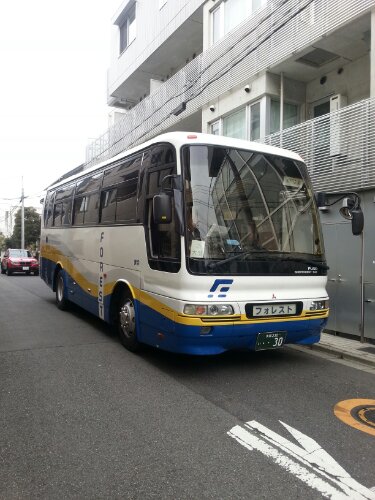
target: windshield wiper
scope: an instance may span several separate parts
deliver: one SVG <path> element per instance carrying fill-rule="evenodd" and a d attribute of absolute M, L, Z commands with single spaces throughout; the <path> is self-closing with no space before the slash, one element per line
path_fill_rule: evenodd
<path fill-rule="evenodd" d="M 222 265 L 223 264 L 242 258 L 243 259 L 249 255 L 253 255 L 267 261 L 278 261 L 276 260 L 285 261 L 301 262 L 303 263 L 314 266 L 322 270 L 327 270 L 330 268 L 327 264 L 300 257 L 287 256 L 283 256 L 272 254 L 268 252 L 254 250 L 252 251 L 237 253 L 227 258 L 216 262 L 211 262 L 207 265 L 208 269 L 213 270 Z"/>
<path fill-rule="evenodd" d="M 248 251 L 246 252 L 239 252 L 225 259 L 219 261 L 213 262 L 211 262 L 207 265 L 208 269 L 212 270 L 221 265 L 232 261 L 237 260 L 240 258 L 244 259 L 246 256 L 251 255 L 255 253 L 262 253 L 264 252 Z"/>

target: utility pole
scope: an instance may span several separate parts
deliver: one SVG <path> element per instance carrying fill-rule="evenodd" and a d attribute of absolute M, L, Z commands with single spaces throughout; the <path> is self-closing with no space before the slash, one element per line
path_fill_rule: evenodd
<path fill-rule="evenodd" d="M 21 249 L 24 249 L 25 247 L 25 240 L 24 221 L 24 194 L 23 179 L 23 175 L 22 178 L 22 184 L 21 207 Z"/>
<path fill-rule="evenodd" d="M 10 213 L 9 211 L 5 211 L 5 224 L 6 236 L 8 236 L 9 232 L 9 219 Z"/>

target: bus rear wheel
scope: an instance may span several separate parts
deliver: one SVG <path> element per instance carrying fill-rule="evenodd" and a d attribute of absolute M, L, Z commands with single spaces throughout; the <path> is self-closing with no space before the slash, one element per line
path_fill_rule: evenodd
<path fill-rule="evenodd" d="M 118 304 L 117 328 L 120 339 L 125 348 L 132 352 L 136 352 L 140 350 L 141 345 L 137 338 L 136 327 L 136 315 L 134 303 L 133 299 L 127 295 L 123 294 L 120 299 Z"/>
<path fill-rule="evenodd" d="M 65 310 L 68 309 L 68 301 L 65 297 L 65 284 L 64 280 L 63 271 L 60 269 L 57 274 L 56 279 L 56 303 L 57 307 L 61 310 Z"/>

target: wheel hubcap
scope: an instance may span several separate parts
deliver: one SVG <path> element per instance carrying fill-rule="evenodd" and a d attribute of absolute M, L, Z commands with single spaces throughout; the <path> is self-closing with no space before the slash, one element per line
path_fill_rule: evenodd
<path fill-rule="evenodd" d="M 131 301 L 127 301 L 122 306 L 119 312 L 120 327 L 124 335 L 128 338 L 133 337 L 135 333 L 135 319 L 134 306 Z"/>

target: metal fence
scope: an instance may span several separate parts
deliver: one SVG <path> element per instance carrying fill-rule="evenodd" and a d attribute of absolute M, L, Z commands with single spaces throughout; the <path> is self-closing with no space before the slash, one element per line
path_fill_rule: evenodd
<path fill-rule="evenodd" d="M 306 162 L 315 190 L 337 191 L 358 190 L 371 188 L 375 187 L 375 98 L 361 101 L 336 111 L 308 121 L 280 132 L 267 136 L 262 142 L 267 144 L 292 150 L 298 152 Z"/>

